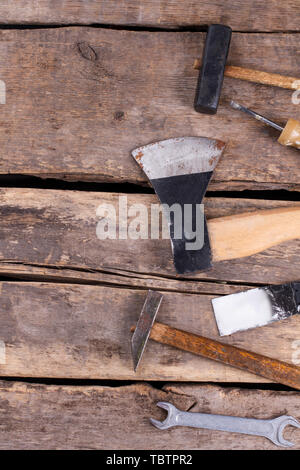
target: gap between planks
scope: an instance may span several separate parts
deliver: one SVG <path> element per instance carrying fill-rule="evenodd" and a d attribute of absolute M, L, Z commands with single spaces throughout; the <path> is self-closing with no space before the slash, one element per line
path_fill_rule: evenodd
<path fill-rule="evenodd" d="M 118 31 L 148 32 L 188 32 L 192 33 L 207 32 L 207 26 L 203 25 L 176 26 L 167 28 L 168 27 L 142 26 L 109 24 L 99 23 L 92 23 L 88 24 L 80 23 L 55 23 L 51 24 L 43 23 L 30 24 L 22 23 L 12 23 L 10 24 L 0 23 L 0 30 L 25 30 L 54 29 L 78 27 L 83 28 L 108 29 Z M 299 34 L 300 30 L 286 30 L 286 29 L 270 31 L 258 30 L 253 31 L 251 30 L 246 30 L 232 29 L 232 33 L 245 34 Z"/>
<path fill-rule="evenodd" d="M 252 0 L 251 4 L 240 0 L 217 0 L 213 2 L 205 0 L 200 2 L 196 0 L 144 0 L 134 0 L 127 2 L 104 0 L 97 2 L 93 0 L 84 0 L 84 6 L 72 0 L 65 0 L 60 8 L 55 8 L 45 0 L 40 0 L 38 10 L 30 0 L 25 0 L 17 7 L 11 2 L 5 2 L 0 8 L 0 15 L 2 23 L 9 24 L 67 24 L 72 23 L 88 25 L 97 22 L 107 24 L 116 24 L 120 26 L 137 26 L 161 28 L 190 28 L 200 23 L 204 25 L 215 23 L 229 24 L 233 29 L 259 31 L 300 30 L 297 21 L 298 6 L 295 0 L 286 0 L 283 5 L 279 0 L 263 3 L 259 0 Z"/>

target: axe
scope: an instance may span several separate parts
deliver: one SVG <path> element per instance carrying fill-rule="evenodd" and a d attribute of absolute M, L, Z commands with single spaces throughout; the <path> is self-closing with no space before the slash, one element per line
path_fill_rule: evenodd
<path fill-rule="evenodd" d="M 135 371 L 139 365 L 149 337 L 155 341 L 164 344 L 207 358 L 262 376 L 271 380 L 294 388 L 300 391 L 300 367 L 287 363 L 233 346 L 216 341 L 212 339 L 186 332 L 155 321 L 163 296 L 160 292 L 148 290 L 148 294 L 141 313 L 136 327 L 131 328 L 134 332 L 131 342 L 132 355 Z"/>
<path fill-rule="evenodd" d="M 175 219 L 169 221 L 170 235 L 175 268 L 177 273 L 181 274 L 210 269 L 213 262 L 246 257 L 258 253 L 278 244 L 294 239 L 300 238 L 300 205 L 289 208 L 280 208 L 250 212 L 207 220 L 203 219 L 203 245 L 198 249 L 189 249 L 188 244 L 191 240 L 186 234 L 183 226 L 181 239 L 175 236 Z M 201 204 L 214 169 L 220 158 L 225 146 L 224 142 L 204 137 L 183 137 L 161 141 L 135 149 L 132 153 L 133 157 L 148 177 L 162 205 L 171 207 L 175 204 L 179 205 L 184 213 L 185 205 L 189 204 L 195 207 Z M 196 226 L 194 210 L 192 224 Z"/>

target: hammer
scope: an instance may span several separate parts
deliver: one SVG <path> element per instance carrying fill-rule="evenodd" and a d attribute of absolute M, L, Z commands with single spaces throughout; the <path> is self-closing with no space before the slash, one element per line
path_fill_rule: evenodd
<path fill-rule="evenodd" d="M 222 87 L 224 75 L 230 77 L 245 80 L 252 82 L 294 90 L 300 89 L 300 79 L 293 77 L 283 76 L 278 74 L 270 73 L 234 66 L 226 66 L 226 64 L 231 38 L 232 31 L 230 27 L 219 24 L 214 24 L 209 26 L 206 38 L 202 62 L 202 68 L 199 60 L 195 60 L 194 65 L 195 69 L 201 69 L 199 75 L 194 105 L 195 111 L 207 114 L 216 114 Z"/>
<path fill-rule="evenodd" d="M 155 321 L 163 296 L 160 292 L 149 290 L 141 313 L 136 327 L 131 328 L 134 332 L 131 342 L 132 354 L 134 366 L 134 370 L 136 371 L 141 359 L 147 343 L 148 338 L 160 343 L 172 346 L 178 349 L 182 350 L 226 364 L 264 377 L 276 382 L 286 385 L 295 389 L 300 390 L 300 368 L 296 366 L 252 352 L 207 338 L 183 331 Z"/>

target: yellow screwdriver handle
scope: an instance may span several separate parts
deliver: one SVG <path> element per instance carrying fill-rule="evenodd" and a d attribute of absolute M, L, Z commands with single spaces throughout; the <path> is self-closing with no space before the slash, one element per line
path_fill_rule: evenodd
<path fill-rule="evenodd" d="M 294 119 L 289 119 L 286 125 L 280 135 L 278 139 L 279 143 L 286 146 L 291 146 L 300 149 L 300 122 Z"/>

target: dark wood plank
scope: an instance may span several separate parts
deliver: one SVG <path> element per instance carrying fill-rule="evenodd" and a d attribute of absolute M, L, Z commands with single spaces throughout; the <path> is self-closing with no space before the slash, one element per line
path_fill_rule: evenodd
<path fill-rule="evenodd" d="M 19 273 L 15 268 L 16 263 L 23 265 L 23 274 L 35 274 L 40 275 L 43 268 L 76 270 L 75 277 L 84 280 L 91 280 L 90 270 L 104 274 L 124 276 L 125 285 L 133 277 L 136 284 L 142 277 L 140 287 L 173 288 L 166 278 L 185 279 L 186 283 L 181 286 L 176 285 L 176 290 L 189 290 L 188 280 L 199 280 L 261 284 L 286 282 L 298 279 L 300 262 L 299 239 L 281 244 L 253 256 L 229 261 L 216 262 L 209 271 L 183 276 L 177 275 L 174 268 L 170 241 L 166 239 L 131 240 L 99 240 L 96 235 L 96 228 L 100 218 L 96 213 L 98 206 L 103 203 L 110 204 L 118 211 L 119 193 L 102 193 L 8 188 L 0 190 L 1 235 L 0 240 L 0 264 L 2 273 Z M 208 218 L 241 213 L 253 210 L 280 207 L 292 207 L 298 204 L 293 202 L 216 198 L 208 198 L 205 203 L 205 208 Z M 144 204 L 150 215 L 150 206 L 158 201 L 156 195 L 130 194 L 128 198 L 128 207 L 138 203 Z M 190 286 L 192 292 L 197 292 L 197 287 Z M 70 278 L 70 271 L 65 278 Z M 161 278 L 166 279 L 160 284 Z"/>
<path fill-rule="evenodd" d="M 31 282 L 1 282 L 0 287 L 1 296 L 0 369 L 1 376 L 26 377 L 42 377 L 125 380 L 183 381 L 190 382 L 268 382 L 261 377 L 206 359 L 149 340 L 142 362 L 137 373 L 134 373 L 130 347 L 131 327 L 136 324 L 148 291 L 139 289 L 114 288 L 106 286 L 95 286 Z M 210 301 L 219 294 L 189 294 L 170 292 L 164 292 L 164 296 L 157 320 L 178 328 L 215 339 L 220 341 Z M 300 359 L 300 352 L 298 328 L 299 319 L 295 317 L 286 321 L 276 322 L 271 325 L 222 338 L 224 342 L 297 365 Z"/>
<path fill-rule="evenodd" d="M 238 0 L 219 0 L 212 2 L 206 0 L 202 1 L 192 0 L 175 0 L 171 2 L 167 0 L 131 0 L 131 2 L 114 0 L 66 0 L 58 5 L 56 1 L 39 0 L 38 5 L 29 0 L 16 3 L 8 1 L 1 2 L 0 13 L 2 23 L 17 24 L 90 24 L 96 23 L 122 25 L 147 26 L 162 28 L 166 27 L 171 28 L 182 26 L 195 26 L 213 23 L 224 23 L 239 31 L 272 31 L 299 30 L 299 3 L 295 0 L 288 0 L 283 3 L 278 0 L 263 2 L 256 0 L 249 2 L 242 2 Z"/>
<path fill-rule="evenodd" d="M 8 383 L 1 381 L 0 389 L 2 424 L 0 428 L 0 449 L 104 449 L 108 450 L 133 449 L 165 450 L 220 449 L 267 449 L 274 450 L 279 448 L 263 437 L 251 436 L 225 432 L 179 427 L 164 431 L 160 431 L 150 424 L 149 417 L 163 420 L 166 413 L 155 406 L 158 401 L 169 401 L 180 409 L 255 418 L 269 419 L 284 414 L 289 414 L 299 419 L 300 415 L 299 400 L 299 393 L 239 389 L 239 388 L 226 389 L 214 386 L 169 386 L 160 391 L 146 384 L 138 384 L 125 387 L 75 386 L 56 386 L 27 384 L 16 382 Z M 285 438 L 295 443 L 294 449 L 300 449 L 300 431 L 288 426 L 285 432 Z"/>
<path fill-rule="evenodd" d="M 134 148 L 157 140 L 184 135 L 202 135 L 227 141 L 225 154 L 215 172 L 210 188 L 218 190 L 243 189 L 299 189 L 298 171 L 299 157 L 297 150 L 284 147 L 276 143 L 276 133 L 232 109 L 226 104 L 229 99 L 234 98 L 282 124 L 290 117 L 299 118 L 299 107 L 291 103 L 291 91 L 225 78 L 220 108 L 216 116 L 201 115 L 192 109 L 198 72 L 193 69 L 194 58 L 201 56 L 205 33 L 171 32 L 146 32 L 118 31 L 76 27 L 38 30 L 2 30 L 0 34 L 0 55 L 1 79 L 6 82 L 7 91 L 6 104 L 1 106 L 0 144 L 1 152 L 0 174 L 17 174 L 93 181 L 147 184 L 146 177 L 134 161 L 130 153 Z M 243 34 L 235 33 L 233 37 L 229 60 L 232 64 L 296 76 L 298 68 L 298 34 Z"/>

